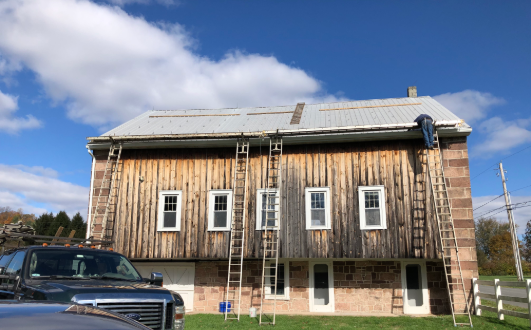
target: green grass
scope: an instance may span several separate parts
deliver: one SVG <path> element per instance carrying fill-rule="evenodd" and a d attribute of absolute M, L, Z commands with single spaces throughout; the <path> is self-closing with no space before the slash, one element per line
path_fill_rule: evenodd
<path fill-rule="evenodd" d="M 518 281 L 517 276 L 511 276 L 507 275 L 507 276 L 494 275 L 492 276 L 480 275 L 479 278 L 479 280 L 491 280 L 498 279 L 501 281 Z M 524 279 L 531 279 L 531 275 L 527 276 L 524 276 Z"/>
<path fill-rule="evenodd" d="M 273 329 L 277 330 L 296 329 L 324 329 L 328 330 L 345 329 L 420 329 L 424 330 L 433 329 L 454 329 L 452 318 L 450 315 L 434 317 L 411 317 L 407 316 L 393 317 L 360 317 L 338 316 L 297 316 L 277 315 L 276 325 Z M 186 316 L 186 329 L 206 329 L 210 330 L 221 329 L 264 329 L 258 325 L 258 318 L 250 318 L 248 315 L 242 315 L 240 321 L 229 321 L 225 322 L 222 314 L 195 314 Z M 498 320 L 495 313 L 483 311 L 482 316 L 477 317 L 473 315 L 473 321 L 474 329 L 495 329 L 499 330 L 508 329 L 520 330 L 529 329 L 529 320 L 512 317 L 506 315 L 504 321 Z"/>
<path fill-rule="evenodd" d="M 528 312 L 527 308 L 524 308 L 508 304 L 509 303 L 503 303 L 503 309 L 508 310 L 525 313 L 529 313 Z M 481 300 L 481 305 L 482 305 L 490 307 L 496 307 L 496 303 L 497 302 L 484 299 Z M 483 310 L 482 314 L 484 312 Z"/>

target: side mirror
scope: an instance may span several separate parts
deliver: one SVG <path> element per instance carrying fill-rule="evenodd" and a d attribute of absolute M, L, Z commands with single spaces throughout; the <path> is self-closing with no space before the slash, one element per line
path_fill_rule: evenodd
<path fill-rule="evenodd" d="M 162 273 L 156 272 L 152 272 L 150 277 L 150 281 L 153 285 L 162 286 L 163 286 L 163 277 Z"/>

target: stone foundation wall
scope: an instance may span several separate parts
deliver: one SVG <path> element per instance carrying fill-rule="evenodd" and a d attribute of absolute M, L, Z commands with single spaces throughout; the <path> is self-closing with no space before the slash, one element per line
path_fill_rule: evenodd
<path fill-rule="evenodd" d="M 401 274 L 401 261 L 378 261 L 333 261 L 335 308 L 336 312 L 383 313 L 403 314 L 403 308 Z M 228 262 L 222 261 L 196 262 L 195 279 L 194 312 L 219 312 L 219 302 L 224 301 L 227 277 Z M 309 261 L 289 261 L 289 300 L 283 300 L 277 299 L 277 312 L 309 312 Z M 448 298 L 442 262 L 427 261 L 426 266 L 430 308 L 431 314 L 449 314 Z M 242 288 L 242 313 L 247 313 L 250 306 L 260 308 L 261 274 L 262 261 L 245 261 Z"/>

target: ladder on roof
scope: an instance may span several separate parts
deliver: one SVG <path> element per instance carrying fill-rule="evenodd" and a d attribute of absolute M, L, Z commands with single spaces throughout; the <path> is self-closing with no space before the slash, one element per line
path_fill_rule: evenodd
<path fill-rule="evenodd" d="M 279 249 L 280 224 L 281 220 L 281 211 L 282 155 L 282 147 L 283 145 L 281 137 L 271 137 L 270 142 L 267 178 L 267 183 L 265 191 L 265 215 L 262 211 L 263 245 L 263 262 L 260 315 L 259 324 L 261 325 L 265 324 L 274 325 L 276 320 L 277 284 Z M 267 295 L 271 295 L 267 302 L 265 300 Z"/>
<path fill-rule="evenodd" d="M 243 261 L 245 237 L 245 224 L 247 203 L 246 198 L 248 171 L 249 143 L 249 139 L 238 139 L 236 149 L 236 159 L 234 173 L 232 214 L 230 240 L 229 261 L 227 285 L 226 298 L 225 300 L 226 304 L 231 303 L 230 313 L 227 305 L 225 309 L 225 320 L 230 319 L 235 319 L 239 321 L 241 308 L 241 289 L 243 269 Z"/>
<path fill-rule="evenodd" d="M 467 299 L 465 287 L 458 250 L 458 247 L 449 199 L 443 167 L 438 135 L 436 130 L 434 130 L 434 146 L 433 150 L 426 149 L 426 154 L 431 187 L 435 206 L 435 213 L 437 218 L 439 238 L 442 254 L 447 286 L 454 326 L 473 326 L 470 313 L 470 306 Z"/>
<path fill-rule="evenodd" d="M 118 174 L 120 170 L 120 162 L 122 150 L 122 144 L 120 143 L 116 144 L 112 141 L 110 148 L 102 180 L 95 205 L 91 206 L 93 210 L 91 222 L 91 226 L 90 235 L 94 238 L 96 234 L 100 234 L 101 240 L 111 240 L 113 235 L 114 225 L 114 217 L 109 215 L 116 213 L 116 208 L 120 178 L 119 178 Z M 101 224 L 101 230 L 96 230 L 97 224 Z M 114 204 L 112 203 L 114 199 Z"/>

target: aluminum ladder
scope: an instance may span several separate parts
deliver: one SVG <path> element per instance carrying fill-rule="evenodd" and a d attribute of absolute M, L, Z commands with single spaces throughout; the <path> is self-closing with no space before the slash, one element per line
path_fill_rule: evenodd
<path fill-rule="evenodd" d="M 231 310 L 230 315 L 228 305 L 225 309 L 225 320 L 231 319 L 235 319 L 239 321 L 241 309 L 241 286 L 242 282 L 245 229 L 247 203 L 246 199 L 249 157 L 249 139 L 238 139 L 236 149 L 236 159 L 234 173 L 232 214 L 230 240 L 229 263 L 227 281 L 227 287 L 225 303 L 231 303 Z"/>
<path fill-rule="evenodd" d="M 118 175 L 120 171 L 120 162 L 122 150 L 122 143 L 116 144 L 112 141 L 110 148 L 104 173 L 96 201 L 96 205 L 92 206 L 93 210 L 91 222 L 91 228 L 90 235 L 94 238 L 96 234 L 101 234 L 101 240 L 111 240 L 113 235 L 114 225 L 114 217 L 109 217 L 110 214 L 115 213 L 120 179 Z M 96 231 L 97 219 L 100 219 L 101 231 Z M 116 200 L 114 204 L 112 203 L 113 199 Z M 103 193 L 107 190 L 108 194 Z"/>
<path fill-rule="evenodd" d="M 277 281 L 278 267 L 281 214 L 282 158 L 282 147 L 283 145 L 281 137 L 271 137 L 270 142 L 267 177 L 266 193 L 266 207 L 265 226 L 263 226 L 263 264 L 261 294 L 261 301 L 259 325 L 275 325 L 276 317 L 277 289 Z M 266 294 L 266 289 L 269 285 L 269 292 L 272 298 L 265 302 Z M 265 311 L 266 306 L 272 308 Z M 265 280 L 269 278 L 269 283 Z"/>
<path fill-rule="evenodd" d="M 438 225 L 439 241 L 442 254 L 447 286 L 454 326 L 473 326 L 470 313 L 470 308 L 467 298 L 458 251 L 458 247 L 452 215 L 452 212 L 447 189 L 442 160 L 438 135 L 436 130 L 434 130 L 434 146 L 433 150 L 426 149 L 426 155 L 431 187 L 433 195 L 436 216 Z M 458 323 L 456 316 L 464 321 Z M 468 323 L 464 320 L 465 314 L 468 318 Z"/>

